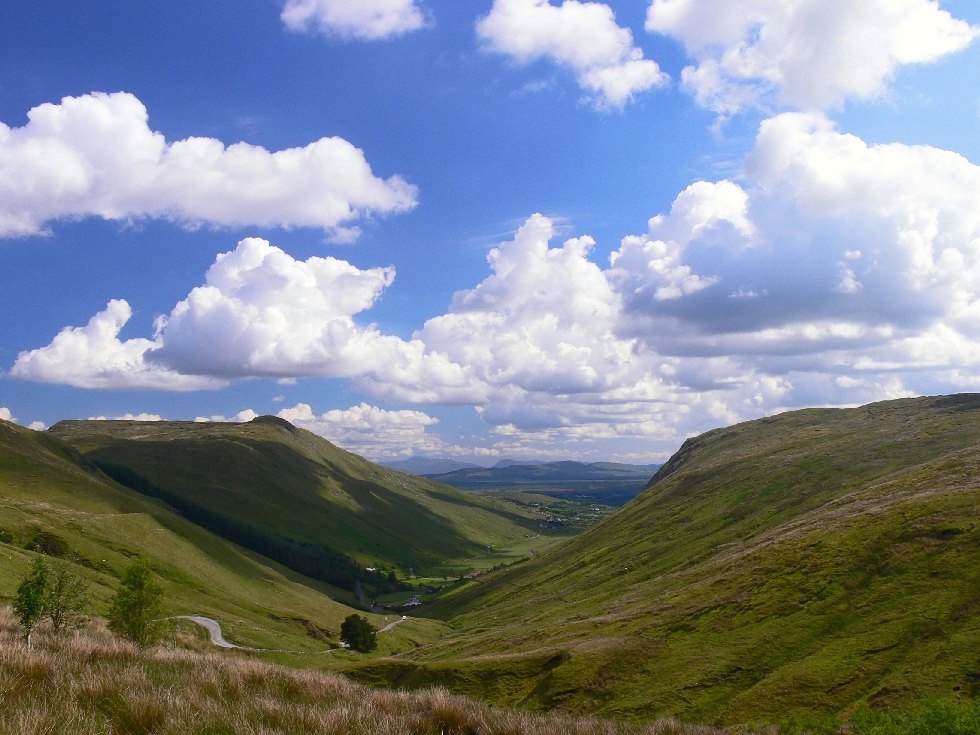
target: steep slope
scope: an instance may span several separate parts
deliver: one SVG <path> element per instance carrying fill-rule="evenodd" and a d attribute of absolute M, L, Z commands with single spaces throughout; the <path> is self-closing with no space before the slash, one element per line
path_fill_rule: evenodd
<path fill-rule="evenodd" d="M 160 502 L 140 496 L 112 481 L 69 446 L 51 436 L 0 421 L 0 602 L 13 600 L 17 584 L 38 549 L 79 560 L 78 571 L 91 582 L 96 612 L 104 612 L 106 599 L 115 591 L 119 577 L 137 553 L 145 555 L 165 586 L 167 607 L 174 614 L 200 613 L 220 619 L 229 638 L 248 645 L 299 650 L 322 650 L 337 642 L 340 623 L 352 611 L 313 588 L 313 583 L 264 558 L 233 545 L 178 516 Z M 409 621 L 383 637 L 383 645 L 392 652 L 431 638 L 439 626 L 422 621 Z"/>
<path fill-rule="evenodd" d="M 978 696 L 980 684 L 980 395 L 897 400 L 856 409 L 798 411 L 714 431 L 686 442 L 641 495 L 600 525 L 532 560 L 473 585 L 442 603 L 441 614 L 458 630 L 457 635 L 423 651 L 424 665 L 386 661 L 361 671 L 362 678 L 411 686 L 438 681 L 504 702 L 644 719 L 671 713 L 691 720 L 733 723 L 849 711 L 862 702 L 884 707 L 934 696 Z"/>
<path fill-rule="evenodd" d="M 316 577 L 348 588 L 354 578 L 363 581 L 364 566 L 420 570 L 435 567 L 445 561 L 475 556 L 489 545 L 500 546 L 532 534 L 538 523 L 517 510 L 417 477 L 386 469 L 340 449 L 320 437 L 274 417 L 260 417 L 248 423 L 62 421 L 47 432 L 73 445 L 89 460 L 116 479 L 147 494 L 163 498 L 189 518 Z"/>

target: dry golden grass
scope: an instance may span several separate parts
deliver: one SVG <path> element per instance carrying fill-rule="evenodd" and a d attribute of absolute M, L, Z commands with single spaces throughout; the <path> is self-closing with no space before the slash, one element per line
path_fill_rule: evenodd
<path fill-rule="evenodd" d="M 98 619 L 85 630 L 60 638 L 41 628 L 31 649 L 26 647 L 9 607 L 0 611 L 0 731 L 5 735 L 159 734 L 164 735 L 269 735 L 276 733 L 324 735 L 718 735 L 723 731 L 663 720 L 641 730 L 616 723 L 554 715 L 538 715 L 498 709 L 437 689 L 409 693 L 371 689 L 334 674 L 292 669 L 241 656 L 161 647 L 144 651 L 114 637 Z"/>

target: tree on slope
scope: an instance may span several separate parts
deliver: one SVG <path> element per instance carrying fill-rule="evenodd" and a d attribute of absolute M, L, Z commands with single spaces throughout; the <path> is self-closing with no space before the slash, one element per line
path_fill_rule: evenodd
<path fill-rule="evenodd" d="M 110 630 L 132 641 L 141 648 L 155 644 L 160 638 L 164 628 L 164 614 L 162 602 L 163 588 L 153 580 L 152 572 L 143 557 L 138 557 L 127 570 L 122 580 L 120 588 L 111 602 L 108 617 Z"/>
<path fill-rule="evenodd" d="M 64 559 L 53 561 L 48 577 L 45 593 L 45 614 L 51 621 L 54 632 L 59 633 L 65 630 L 77 628 L 84 624 L 86 617 L 83 612 L 88 603 L 88 584 L 74 572 L 73 565 Z"/>
<path fill-rule="evenodd" d="M 47 564 L 43 558 L 38 557 L 34 561 L 30 571 L 20 583 L 14 604 L 14 610 L 25 632 L 25 638 L 29 648 L 31 645 L 31 637 L 34 627 L 43 619 L 45 612 L 45 589 L 47 584 L 48 570 Z"/>
<path fill-rule="evenodd" d="M 341 640 L 346 643 L 353 651 L 368 652 L 377 647 L 376 630 L 367 619 L 353 613 L 345 619 L 341 626 Z"/>

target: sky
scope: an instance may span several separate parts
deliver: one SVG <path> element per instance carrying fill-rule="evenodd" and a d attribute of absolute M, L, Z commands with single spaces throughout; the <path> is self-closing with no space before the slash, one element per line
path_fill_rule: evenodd
<path fill-rule="evenodd" d="M 662 462 L 693 434 L 791 409 L 980 390 L 980 5 L 973 0 L 656 0 L 239 0 L 232 2 L 4 0 L 0 15 L 0 417 L 40 430 L 64 418 L 241 420 L 276 414 L 373 460 L 435 455 L 488 465 L 502 458 Z"/>

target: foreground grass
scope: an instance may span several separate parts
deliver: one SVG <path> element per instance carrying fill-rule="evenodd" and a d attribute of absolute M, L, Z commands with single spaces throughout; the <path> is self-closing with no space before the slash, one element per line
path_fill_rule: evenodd
<path fill-rule="evenodd" d="M 158 648 L 142 651 L 111 636 L 98 621 L 83 633 L 61 639 L 41 634 L 32 650 L 25 646 L 8 607 L 0 610 L 0 731 L 5 735 L 73 735 L 93 733 L 157 733 L 163 735 L 270 735 L 274 733 L 342 735 L 721 735 L 724 731 L 662 720 L 641 730 L 606 721 L 522 713 L 493 708 L 436 688 L 412 693 L 370 689 L 333 673 L 291 669 L 248 657 L 204 653 L 178 648 Z"/>

